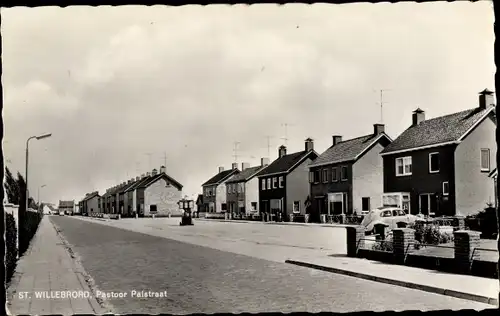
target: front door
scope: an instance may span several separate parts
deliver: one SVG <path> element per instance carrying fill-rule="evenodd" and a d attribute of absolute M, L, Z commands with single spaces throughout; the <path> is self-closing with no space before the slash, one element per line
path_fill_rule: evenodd
<path fill-rule="evenodd" d="M 421 214 L 431 216 L 435 216 L 438 208 L 437 197 L 435 194 L 421 194 L 419 197 L 419 210 Z"/>

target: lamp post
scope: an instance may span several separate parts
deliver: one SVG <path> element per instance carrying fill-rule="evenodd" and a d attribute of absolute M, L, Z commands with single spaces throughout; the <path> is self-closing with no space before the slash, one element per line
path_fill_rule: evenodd
<path fill-rule="evenodd" d="M 179 210 L 180 209 L 184 211 L 181 222 L 180 223 L 181 226 L 189 225 L 193 225 L 192 219 L 191 212 L 194 206 L 194 201 L 191 199 L 187 199 L 186 195 L 184 198 L 178 201 Z"/>
<path fill-rule="evenodd" d="M 29 141 L 33 139 L 39 140 L 50 137 L 53 134 L 49 133 L 46 133 L 48 134 L 44 134 L 37 136 L 32 136 L 27 139 L 26 144 L 26 152 L 25 181 L 26 188 L 25 189 L 25 198 L 26 210 L 27 212 L 29 206 L 28 203 L 29 199 L 28 180 L 28 175 L 29 155 Z"/>
<path fill-rule="evenodd" d="M 40 206 L 40 189 L 46 187 L 45 183 L 44 185 L 39 186 L 38 188 L 37 201 L 38 199 L 37 205 L 38 203 L 38 208 L 41 209 Z"/>

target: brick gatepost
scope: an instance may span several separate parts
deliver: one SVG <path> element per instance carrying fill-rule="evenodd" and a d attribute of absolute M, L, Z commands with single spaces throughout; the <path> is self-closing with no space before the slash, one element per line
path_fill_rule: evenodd
<path fill-rule="evenodd" d="M 469 273 L 472 261 L 480 259 L 480 255 L 478 251 L 474 251 L 474 248 L 480 248 L 480 232 L 474 231 L 464 230 L 454 231 L 454 253 L 455 265 L 460 273 Z"/>
<path fill-rule="evenodd" d="M 395 259 L 397 263 L 404 263 L 405 258 L 406 254 L 414 251 L 415 237 L 415 230 L 410 228 L 397 228 L 392 230 L 393 238 L 393 252 Z"/>
<path fill-rule="evenodd" d="M 358 247 L 363 248 L 364 247 L 365 229 L 363 226 L 348 226 L 347 228 L 346 226 L 347 238 L 347 253 L 348 257 L 356 257 L 357 255 L 357 251 Z"/>

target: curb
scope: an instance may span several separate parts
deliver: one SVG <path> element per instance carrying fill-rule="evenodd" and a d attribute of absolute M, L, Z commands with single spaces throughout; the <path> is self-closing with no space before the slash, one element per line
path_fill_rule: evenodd
<path fill-rule="evenodd" d="M 207 221 L 213 221 L 229 223 L 261 224 L 266 225 L 273 225 L 294 226 L 315 227 L 338 228 L 343 228 L 352 226 L 353 225 L 339 224 L 334 224 L 330 225 L 326 224 L 317 224 L 286 222 L 267 222 L 257 221 L 235 220 L 215 219 L 197 218 L 196 219 L 196 220 Z"/>
<path fill-rule="evenodd" d="M 355 277 L 371 281 L 409 288 L 436 294 L 439 294 L 456 298 L 478 302 L 491 305 L 498 307 L 498 299 L 484 296 L 447 289 L 398 280 L 390 279 L 362 273 L 346 270 L 318 265 L 310 263 L 292 260 L 286 260 L 285 263 L 292 264 L 299 266 L 306 267 L 323 271 Z"/>

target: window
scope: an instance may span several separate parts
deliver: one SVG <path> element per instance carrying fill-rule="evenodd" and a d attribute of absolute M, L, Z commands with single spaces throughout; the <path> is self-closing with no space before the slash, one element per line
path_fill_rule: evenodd
<path fill-rule="evenodd" d="M 251 205 L 252 211 L 257 211 L 257 202 L 251 202 Z"/>
<path fill-rule="evenodd" d="M 279 188 L 283 188 L 283 176 L 280 176 L 278 182 L 279 180 Z"/>
<path fill-rule="evenodd" d="M 309 174 L 309 183 L 314 183 L 314 172 L 310 171 Z"/>
<path fill-rule="evenodd" d="M 392 211 L 390 210 L 386 210 L 388 211 L 384 211 L 380 213 L 380 217 L 391 217 L 392 215 Z"/>
<path fill-rule="evenodd" d="M 271 189 L 271 178 L 268 178 L 267 181 L 267 189 Z"/>
<path fill-rule="evenodd" d="M 332 174 L 331 179 L 332 177 L 332 182 L 336 182 L 338 181 L 337 168 L 335 167 L 336 168 L 332 168 Z"/>
<path fill-rule="evenodd" d="M 429 172 L 432 173 L 436 173 L 440 171 L 440 164 L 439 153 L 430 153 L 429 156 Z"/>
<path fill-rule="evenodd" d="M 396 176 L 402 176 L 411 175 L 412 173 L 412 157 L 402 157 L 400 158 L 396 158 Z"/>
<path fill-rule="evenodd" d="M 322 178 L 324 183 L 327 183 L 328 181 L 328 171 L 327 169 L 323 169 L 323 173 Z"/>
<path fill-rule="evenodd" d="M 407 215 L 405 211 L 400 209 L 398 209 L 397 212 L 398 216 L 406 216 Z"/>
<path fill-rule="evenodd" d="M 273 189 L 276 189 L 277 187 L 277 178 L 275 177 L 272 178 Z"/>
<path fill-rule="evenodd" d="M 150 205 L 150 213 L 156 213 L 157 211 L 157 206 L 155 205 Z"/>
<path fill-rule="evenodd" d="M 370 209 L 370 198 L 368 197 L 363 197 L 362 200 L 362 211 L 369 211 Z"/>
<path fill-rule="evenodd" d="M 342 181 L 346 181 L 348 177 L 347 170 L 348 172 L 347 167 L 343 166 L 341 169 L 341 179 Z"/>
<path fill-rule="evenodd" d="M 448 196 L 449 194 L 449 182 L 443 182 L 443 196 Z"/>
<path fill-rule="evenodd" d="M 490 171 L 490 150 L 488 149 L 481 149 L 481 171 Z"/>
<path fill-rule="evenodd" d="M 319 183 L 320 181 L 320 170 L 316 170 L 314 171 L 313 182 L 315 183 Z"/>
<path fill-rule="evenodd" d="M 227 188 L 228 190 L 229 195 L 231 193 L 232 185 L 230 184 L 228 184 Z"/>
<path fill-rule="evenodd" d="M 226 211 L 227 209 L 227 204 L 226 203 L 222 203 L 221 205 L 221 209 L 222 211 Z"/>
<path fill-rule="evenodd" d="M 244 183 L 239 183 L 239 192 L 242 193 L 244 192 Z"/>
<path fill-rule="evenodd" d="M 293 208 L 293 213 L 300 213 L 300 201 L 294 201 Z"/>
<path fill-rule="evenodd" d="M 262 190 L 266 190 L 266 181 L 267 180 L 263 179 L 262 178 L 261 183 Z"/>

